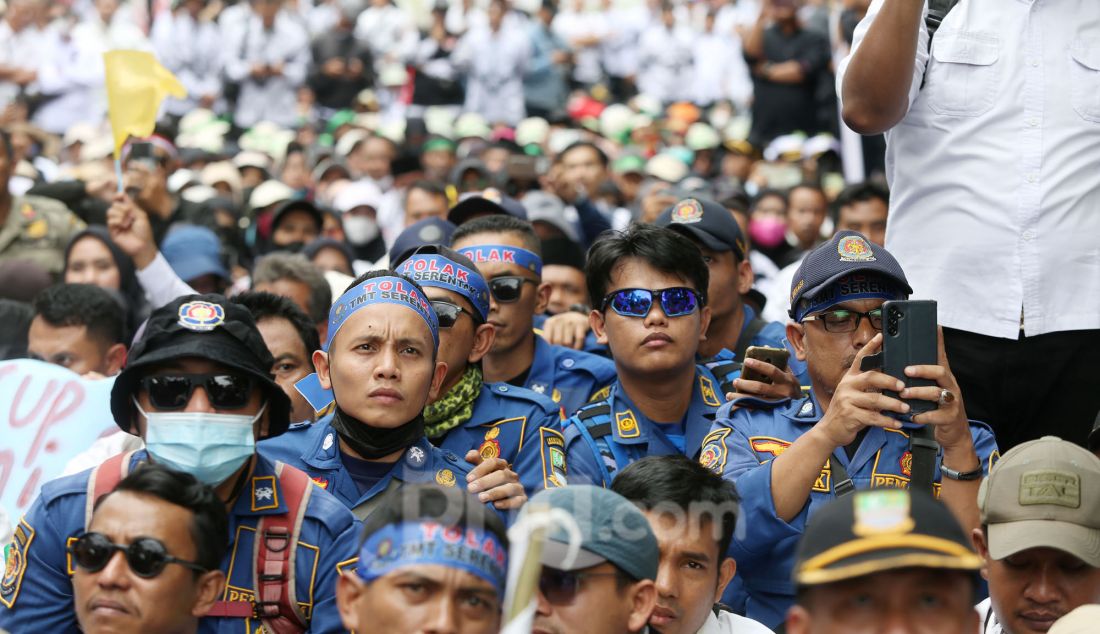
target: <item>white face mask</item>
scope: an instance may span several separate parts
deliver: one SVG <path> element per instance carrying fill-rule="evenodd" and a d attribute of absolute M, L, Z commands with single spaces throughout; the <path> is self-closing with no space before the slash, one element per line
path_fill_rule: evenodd
<path fill-rule="evenodd" d="M 345 235 L 350 243 L 356 245 L 363 245 L 368 243 L 377 238 L 380 232 L 379 227 L 376 221 L 368 216 L 360 215 L 345 215 L 342 220 Z"/>
<path fill-rule="evenodd" d="M 223 414 L 206 412 L 145 412 L 134 398 L 135 406 L 146 419 L 146 448 L 155 461 L 171 468 L 191 474 L 204 484 L 215 486 L 225 481 L 255 453 L 254 423 L 259 420 L 266 408 L 266 402 L 255 416 Z"/>

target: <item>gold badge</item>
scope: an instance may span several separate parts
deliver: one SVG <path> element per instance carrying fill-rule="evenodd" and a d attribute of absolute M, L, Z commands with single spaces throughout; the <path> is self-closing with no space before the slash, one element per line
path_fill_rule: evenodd
<path fill-rule="evenodd" d="M 700 388 L 703 401 L 706 405 L 714 407 L 720 407 L 722 403 L 715 391 L 711 380 L 704 376 L 700 375 Z"/>
<path fill-rule="evenodd" d="M 482 461 L 494 459 L 500 456 L 500 445 L 496 440 L 486 439 L 480 446 L 478 451 Z"/>
<path fill-rule="evenodd" d="M 637 422 L 632 411 L 616 412 L 616 421 L 620 437 L 631 438 L 638 437 L 640 433 Z"/>
<path fill-rule="evenodd" d="M 484 437 L 485 440 L 493 440 L 497 438 L 500 434 L 500 430 L 498 426 L 494 426 L 487 431 Z"/>
<path fill-rule="evenodd" d="M 448 469 L 440 469 L 435 476 L 435 481 L 439 484 L 446 487 L 454 487 L 456 484 L 456 479 L 454 473 Z"/>
<path fill-rule="evenodd" d="M 48 232 L 48 222 L 43 218 L 38 218 L 29 224 L 26 228 L 26 234 L 28 238 L 37 240 L 46 236 Z"/>
<path fill-rule="evenodd" d="M 559 389 L 555 388 L 552 391 L 551 398 L 555 403 L 559 403 L 561 401 L 562 395 Z"/>

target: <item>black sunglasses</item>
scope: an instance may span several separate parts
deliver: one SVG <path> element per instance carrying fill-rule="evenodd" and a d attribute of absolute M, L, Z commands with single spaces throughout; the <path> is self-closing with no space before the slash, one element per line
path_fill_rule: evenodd
<path fill-rule="evenodd" d="M 67 549 L 72 556 L 77 566 L 92 573 L 98 572 L 105 568 L 117 550 L 123 552 L 130 569 L 141 578 L 150 579 L 159 575 L 169 563 L 175 563 L 201 573 L 208 570 L 196 563 L 176 558 L 169 555 L 163 543 L 158 540 L 147 537 L 138 538 L 126 546 L 113 543 L 103 534 L 92 532 L 83 535 L 75 540 Z"/>
<path fill-rule="evenodd" d="M 606 576 L 617 576 L 618 572 L 589 572 L 567 571 L 550 568 L 544 566 L 541 570 L 538 582 L 538 590 L 548 602 L 554 605 L 569 605 L 573 603 L 582 583 L 586 578 Z"/>
<path fill-rule="evenodd" d="M 605 296 L 601 308 L 606 311 L 609 305 L 619 315 L 645 318 L 652 309 L 656 297 L 666 317 L 678 317 L 693 313 L 703 302 L 703 297 L 693 289 L 685 287 L 674 287 L 657 290 L 635 288 L 620 289 Z"/>
<path fill-rule="evenodd" d="M 528 283 L 537 285 L 539 282 L 520 276 L 500 276 L 492 279 L 488 281 L 488 285 L 493 296 L 498 302 L 505 303 L 511 303 L 519 300 L 522 292 L 523 283 Z"/>
<path fill-rule="evenodd" d="M 478 325 L 482 322 L 480 316 L 473 313 L 460 306 L 453 303 L 441 300 L 432 300 L 431 302 L 433 309 L 437 316 L 440 328 L 450 328 L 454 326 L 458 319 L 459 315 L 465 313 Z"/>
<path fill-rule="evenodd" d="M 141 380 L 141 384 L 148 394 L 151 402 L 158 410 L 178 410 L 186 407 L 196 387 L 203 387 L 212 405 L 217 409 L 239 409 L 248 405 L 253 387 L 253 381 L 250 377 L 232 374 L 173 374 L 146 377 Z"/>

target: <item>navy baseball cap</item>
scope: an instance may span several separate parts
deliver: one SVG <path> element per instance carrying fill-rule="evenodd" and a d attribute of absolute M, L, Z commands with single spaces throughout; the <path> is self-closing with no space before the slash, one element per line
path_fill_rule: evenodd
<path fill-rule="evenodd" d="M 424 287 L 435 287 L 455 292 L 466 298 L 475 310 L 482 323 L 486 321 L 490 310 L 489 297 L 490 292 L 486 281 L 472 261 L 467 257 L 445 246 L 439 245 L 421 245 L 400 254 L 390 264 L 391 269 L 408 277 L 419 283 Z"/>
<path fill-rule="evenodd" d="M 488 188 L 482 191 L 464 194 L 456 205 L 449 211 L 447 219 L 457 226 L 479 215 L 510 215 L 520 219 L 527 220 L 526 210 L 520 202 L 505 195 L 495 188 Z"/>
<path fill-rule="evenodd" d="M 213 274 L 227 280 L 229 275 L 220 257 L 221 245 L 217 235 L 209 228 L 191 225 L 182 225 L 171 230 L 164 239 L 161 248 L 161 252 L 175 273 L 184 281 L 191 281 L 208 274 Z"/>
<path fill-rule="evenodd" d="M 133 407 L 132 399 L 137 393 L 139 382 L 155 366 L 183 358 L 205 359 L 248 375 L 263 392 L 267 405 L 269 426 L 268 437 L 279 435 L 289 427 L 290 401 L 284 390 L 275 382 L 271 372 L 274 361 L 250 311 L 242 305 L 217 294 L 181 296 L 152 312 L 140 337 L 130 349 L 125 368 L 116 378 L 112 388 L 110 406 L 116 422 L 123 431 L 129 431 Z"/>
<path fill-rule="evenodd" d="M 656 579 L 659 556 L 658 542 L 647 519 L 635 505 L 619 494 L 607 489 L 590 485 L 571 485 L 565 487 L 545 489 L 534 496 L 524 508 L 522 513 L 538 512 L 539 507 L 564 510 L 575 520 L 580 533 L 579 552 L 567 568 L 564 560 L 569 550 L 570 534 L 559 524 L 548 530 L 541 557 L 543 565 L 562 570 L 578 570 L 609 562 L 635 580 Z"/>
<path fill-rule="evenodd" d="M 726 208 L 715 202 L 702 198 L 691 197 L 680 200 L 659 215 L 654 224 L 660 227 L 668 227 L 702 243 L 709 249 L 721 252 L 732 251 L 738 260 L 744 260 L 746 252 L 746 242 L 734 217 Z"/>
<path fill-rule="evenodd" d="M 271 226 L 273 231 L 278 226 L 285 215 L 293 211 L 302 211 L 306 213 L 314 220 L 319 232 L 323 227 L 323 213 L 312 201 L 297 199 L 286 201 L 278 206 L 274 212 Z"/>
<path fill-rule="evenodd" d="M 831 240 L 818 246 L 806 255 L 792 280 L 790 317 L 796 322 L 801 322 L 806 315 L 846 301 L 874 298 L 891 299 L 905 299 L 912 290 L 899 263 L 886 249 L 873 243 L 860 233 L 846 230 L 838 232 Z"/>
<path fill-rule="evenodd" d="M 405 253 L 423 245 L 448 245 L 454 232 L 457 228 L 454 223 L 435 217 L 429 217 L 405 228 L 394 241 L 389 252 L 389 261 L 392 267 L 394 262 Z"/>

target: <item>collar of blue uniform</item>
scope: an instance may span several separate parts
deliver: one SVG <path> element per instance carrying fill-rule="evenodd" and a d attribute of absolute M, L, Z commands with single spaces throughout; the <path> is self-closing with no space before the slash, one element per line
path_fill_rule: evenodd
<path fill-rule="evenodd" d="M 435 287 L 455 292 L 466 298 L 478 313 L 482 321 L 486 321 L 489 311 L 489 288 L 484 278 L 480 273 L 441 255 L 417 253 L 411 256 L 398 266 L 399 272 L 413 279 L 425 287 Z"/>
<path fill-rule="evenodd" d="M 287 509 L 278 477 L 273 463 L 257 453 L 252 472 L 247 478 L 233 507 L 233 514 L 238 516 L 257 515 L 270 515 L 286 513 Z"/>
<path fill-rule="evenodd" d="M 437 347 L 439 342 L 438 319 L 427 297 L 406 280 L 395 276 L 381 276 L 368 279 L 348 290 L 335 301 L 329 311 L 328 333 L 323 349 L 327 351 L 335 335 L 352 314 L 367 306 L 380 303 L 391 303 L 409 308 L 422 319 L 428 328 Z"/>
<path fill-rule="evenodd" d="M 541 276 L 543 263 L 540 257 L 532 251 L 508 245 L 487 244 L 462 248 L 456 251 L 469 258 L 476 264 L 489 263 L 515 264 L 533 273 L 537 276 Z"/>

